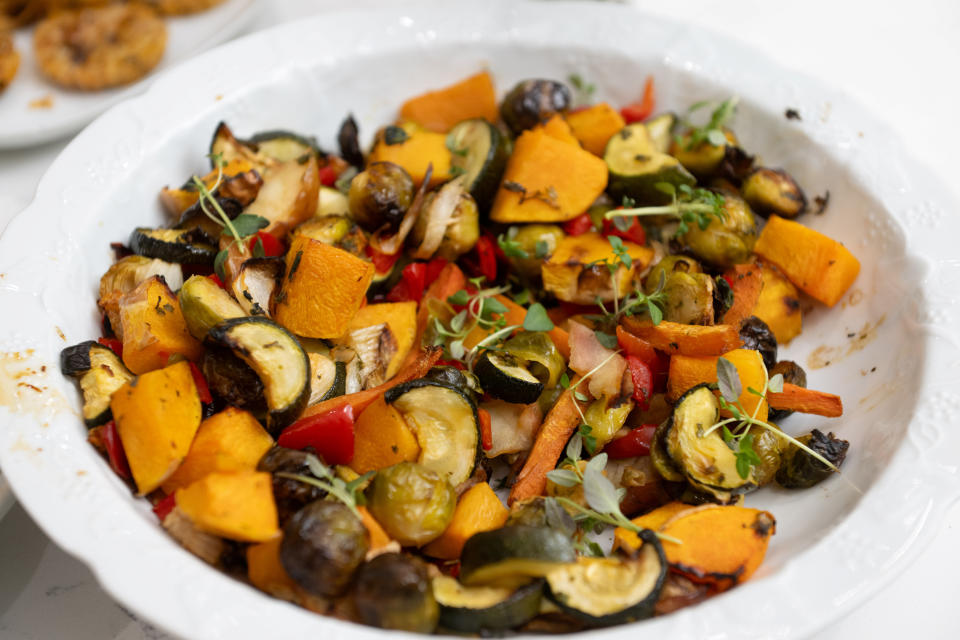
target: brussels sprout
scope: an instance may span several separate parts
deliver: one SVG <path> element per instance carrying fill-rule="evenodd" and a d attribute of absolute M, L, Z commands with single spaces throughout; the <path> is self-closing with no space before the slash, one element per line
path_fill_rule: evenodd
<path fill-rule="evenodd" d="M 404 462 L 379 471 L 367 491 L 369 510 L 390 536 L 404 546 L 420 546 L 438 537 L 446 528 L 450 522 L 456 502 L 455 491 L 448 481 L 435 472 L 421 465 L 410 462 Z"/>
<path fill-rule="evenodd" d="M 229 349 L 212 345 L 206 345 L 201 362 L 201 369 L 210 390 L 214 395 L 221 398 L 230 405 L 256 411 L 266 409 L 263 393 L 263 383 L 255 371 Z"/>
<path fill-rule="evenodd" d="M 774 375 L 771 370 L 776 365 L 778 345 L 774 334 L 765 322 L 756 316 L 750 316 L 741 326 L 739 335 L 743 343 L 742 348 L 759 351 L 770 376 Z"/>
<path fill-rule="evenodd" d="M 560 226 L 547 224 L 529 224 L 509 227 L 506 237 L 515 244 L 517 249 L 524 252 L 527 257 L 520 257 L 508 254 L 507 258 L 516 273 L 528 279 L 533 280 L 539 278 L 542 264 L 555 250 L 560 239 L 564 238 L 564 232 Z"/>
<path fill-rule="evenodd" d="M 280 552 L 281 563 L 291 578 L 311 594 L 326 597 L 333 597 L 341 594 L 364 559 L 369 547 L 366 529 L 360 519 L 343 503 L 324 500 L 317 500 L 297 511 L 284 526 Z"/>
<path fill-rule="evenodd" d="M 291 516 L 307 505 L 326 496 L 326 491 L 309 484 L 288 478 L 278 476 L 277 473 L 282 472 L 297 475 L 311 475 L 307 460 L 308 452 L 274 446 L 262 457 L 257 466 L 257 470 L 272 473 L 272 487 L 280 524 L 286 523 Z"/>
<path fill-rule="evenodd" d="M 776 474 L 776 480 L 781 486 L 791 489 L 812 487 L 827 478 L 833 470 L 792 442 L 782 451 L 780 468 Z M 796 439 L 838 468 L 842 465 L 849 447 L 849 442 L 838 438 L 831 432 L 827 436 L 815 428 L 811 433 Z"/>
<path fill-rule="evenodd" d="M 773 431 L 760 427 L 752 427 L 749 432 L 753 437 L 753 448 L 761 461 L 759 465 L 754 465 L 752 473 L 757 486 L 762 486 L 772 481 L 781 464 L 781 452 L 786 441 Z"/>
<path fill-rule="evenodd" d="M 701 273 L 691 273 L 673 272 L 665 279 L 663 291 L 665 298 L 663 319 L 670 321 L 685 324 L 698 325 L 712 325 L 714 321 L 714 280 L 708 275 Z"/>
<path fill-rule="evenodd" d="M 805 211 L 807 206 L 807 201 L 804 193 L 790 175 L 781 169 L 758 168 L 748 175 L 741 185 L 741 192 L 744 198 L 757 213 L 765 217 L 772 214 L 791 219 L 797 217 Z"/>
<path fill-rule="evenodd" d="M 362 566 L 357 574 L 353 591 L 353 602 L 361 621 L 369 625 L 382 628 L 423 633 L 431 633 L 436 628 L 439 615 L 439 607 L 434 596 L 426 564 L 422 560 L 397 553 L 387 553 L 378 556 Z"/>
<path fill-rule="evenodd" d="M 353 220 L 343 215 L 324 215 L 314 217 L 295 228 L 292 236 L 303 235 L 310 238 L 342 249 L 358 256 L 364 256 L 368 238 Z"/>
<path fill-rule="evenodd" d="M 706 229 L 702 229 L 697 225 L 691 225 L 689 230 L 681 237 L 682 244 L 697 258 L 717 268 L 724 268 L 749 261 L 756 238 L 756 223 L 752 212 L 746 202 L 739 197 L 728 192 L 723 192 L 724 202 L 722 220 L 714 217 Z"/>
<path fill-rule="evenodd" d="M 776 363 L 768 372 L 771 377 L 777 374 L 781 374 L 785 383 L 787 383 L 806 388 L 807 384 L 806 374 L 803 368 L 793 361 L 785 360 Z M 793 410 L 771 409 L 769 415 L 769 419 L 773 421 L 780 421 L 792 414 Z"/>
<path fill-rule="evenodd" d="M 387 162 L 376 162 L 369 165 L 366 170 L 355 176 L 351 182 L 348 196 L 351 215 L 358 224 L 368 231 L 375 231 L 385 225 L 394 229 L 399 224 L 414 198 L 415 186 L 412 179 L 405 169 L 393 163 Z"/>
<path fill-rule="evenodd" d="M 735 136 L 732 131 L 724 128 L 723 132 L 727 142 L 726 144 L 715 145 L 708 141 L 704 141 L 695 147 L 688 148 L 691 133 L 686 133 L 678 140 L 674 140 L 668 152 L 677 159 L 687 169 L 696 176 L 702 179 L 710 176 L 718 170 L 726 155 L 727 148 L 738 144 Z"/>
<path fill-rule="evenodd" d="M 415 258 L 426 259 L 435 255 L 453 262 L 460 256 L 474 247 L 479 237 L 479 213 L 475 200 L 459 182 L 450 182 L 440 188 L 427 194 L 421 211 L 411 232 L 411 242 L 419 247 L 413 254 Z"/>
<path fill-rule="evenodd" d="M 547 526 L 547 520 L 545 506 L 545 499 L 542 495 L 529 498 L 516 502 L 511 506 L 508 518 L 504 526 L 517 525 L 524 525 L 540 527 Z"/>
<path fill-rule="evenodd" d="M 662 276 L 665 281 L 668 276 L 674 272 L 681 273 L 701 273 L 702 269 L 697 261 L 691 257 L 679 255 L 670 255 L 664 257 L 651 268 L 646 278 L 644 287 L 647 294 L 653 294 L 659 285 Z"/>
<path fill-rule="evenodd" d="M 516 135 L 535 126 L 555 113 L 567 111 L 571 104 L 571 93 L 567 86 L 557 81 L 538 79 L 532 79 L 519 82 L 505 97 L 501 105 L 500 112 L 504 121 Z"/>

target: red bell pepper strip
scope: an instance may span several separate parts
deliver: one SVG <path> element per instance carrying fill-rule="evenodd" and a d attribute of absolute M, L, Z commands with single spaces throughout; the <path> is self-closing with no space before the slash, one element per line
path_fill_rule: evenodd
<path fill-rule="evenodd" d="M 258 239 L 259 239 L 263 248 L 265 257 L 271 257 L 282 256 L 285 252 L 284 247 L 280 240 L 268 232 L 262 231 L 257 231 L 256 235 L 251 237 L 248 242 L 248 248 L 252 254 Z"/>
<path fill-rule="evenodd" d="M 604 452 L 607 453 L 609 459 L 620 459 L 638 456 L 649 455 L 652 438 L 657 426 L 650 424 L 645 424 L 632 430 L 626 435 L 620 438 L 613 440 L 605 447 Z"/>
<path fill-rule="evenodd" d="M 132 475 L 123 446 L 121 441 L 114 420 L 111 420 L 103 426 L 102 437 L 103 442 L 111 468 L 123 479 L 131 479 Z"/>
<path fill-rule="evenodd" d="M 652 76 L 648 76 L 645 82 L 643 95 L 639 101 L 627 105 L 621 109 L 621 114 L 627 124 L 644 121 L 652 114 L 655 108 L 655 100 L 654 81 Z"/>
<path fill-rule="evenodd" d="M 400 280 L 387 295 L 387 301 L 394 302 L 419 301 L 423 294 L 426 280 L 426 265 L 422 262 L 413 262 L 402 269 Z"/>
<path fill-rule="evenodd" d="M 492 423 L 490 414 L 487 410 L 480 408 L 478 412 L 481 440 L 481 447 L 486 451 L 491 450 L 493 445 L 492 440 Z"/>
<path fill-rule="evenodd" d="M 424 283 L 425 287 L 428 286 L 437 279 L 448 263 L 447 259 L 441 258 L 432 258 L 426 265 L 424 275 Z M 421 297 L 422 299 L 422 293 L 418 298 L 418 302 Z"/>
<path fill-rule="evenodd" d="M 198 394 L 200 401 L 204 404 L 212 403 L 213 399 L 206 380 L 200 368 L 194 362 L 188 362 Z"/>
<path fill-rule="evenodd" d="M 613 235 L 627 241 L 642 245 L 646 244 L 646 238 L 645 229 L 636 217 L 628 219 L 631 225 L 625 230 L 621 230 L 613 220 L 604 220 L 603 225 L 603 236 Z"/>
<path fill-rule="evenodd" d="M 496 243 L 492 241 L 489 236 L 485 235 L 479 238 L 475 246 L 478 257 L 480 271 L 488 283 L 492 283 L 496 281 L 497 274 Z"/>
<path fill-rule="evenodd" d="M 172 493 L 155 503 L 152 509 L 155 514 L 162 524 L 166 518 L 175 507 L 176 505 L 175 493 Z"/>
<path fill-rule="evenodd" d="M 572 236 L 578 236 L 591 230 L 593 223 L 588 213 L 584 213 L 562 224 L 565 234 Z"/>
<path fill-rule="evenodd" d="M 367 255 L 371 260 L 374 265 L 376 273 L 380 274 L 384 274 L 390 271 L 401 255 L 400 251 L 393 255 L 384 254 L 374 249 L 368 245 L 365 250 Z"/>
<path fill-rule="evenodd" d="M 350 464 L 354 454 L 354 416 L 353 407 L 348 403 L 327 412 L 302 418 L 285 429 L 280 435 L 276 443 L 283 447 L 300 450 L 312 446 L 321 458 L 329 465 Z"/>
<path fill-rule="evenodd" d="M 640 409 L 645 410 L 649 408 L 649 401 L 653 393 L 653 373 L 650 366 L 638 357 L 627 355 L 627 364 L 634 387 L 633 398 Z"/>
<path fill-rule="evenodd" d="M 323 166 L 318 169 L 318 176 L 320 181 L 323 186 L 332 187 L 334 186 L 338 177 L 338 172 L 332 166 L 326 165 L 328 166 Z"/>
<path fill-rule="evenodd" d="M 209 278 L 218 286 L 223 289 L 227 289 L 225 285 L 218 275 L 214 273 L 207 276 Z"/>
<path fill-rule="evenodd" d="M 119 339 L 115 338 L 110 338 L 102 337 L 98 339 L 98 343 L 111 349 L 116 355 L 122 359 L 123 347 L 122 343 Z"/>

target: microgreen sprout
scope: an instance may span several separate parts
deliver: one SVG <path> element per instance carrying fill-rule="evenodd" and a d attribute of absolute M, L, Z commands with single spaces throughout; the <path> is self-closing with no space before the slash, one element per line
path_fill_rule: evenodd
<path fill-rule="evenodd" d="M 676 138 L 677 143 L 684 145 L 685 150 L 691 150 L 706 142 L 715 147 L 723 146 L 728 142 L 723 128 L 732 118 L 735 113 L 739 99 L 736 95 L 718 104 L 711 113 L 708 122 L 701 126 L 695 126 L 683 117 L 680 122 L 688 129 L 686 137 L 680 136 Z M 691 105 L 687 112 L 687 116 L 711 104 L 709 101 L 702 101 Z"/>
<path fill-rule="evenodd" d="M 220 153 L 209 155 L 217 169 L 217 178 L 209 189 L 201 178 L 194 175 L 191 179 L 199 194 L 199 202 L 201 209 L 206 216 L 220 226 L 224 226 L 237 241 L 241 240 L 241 236 L 238 232 L 218 201 L 212 194 L 216 192 L 223 180 L 223 169 L 226 163 Z M 246 255 L 246 247 L 240 242 L 240 251 L 241 255 Z M 208 203 L 214 209 L 216 215 L 207 208 Z"/>
<path fill-rule="evenodd" d="M 671 202 L 664 205 L 636 207 L 616 209 L 607 212 L 604 217 L 613 220 L 631 217 L 654 216 L 666 216 L 676 218 L 679 222 L 675 235 L 680 236 L 688 232 L 694 223 L 704 231 L 714 219 L 725 221 L 724 196 L 707 189 L 693 187 L 683 184 L 678 186 L 665 182 L 659 182 L 654 186 L 660 191 L 671 198 Z"/>

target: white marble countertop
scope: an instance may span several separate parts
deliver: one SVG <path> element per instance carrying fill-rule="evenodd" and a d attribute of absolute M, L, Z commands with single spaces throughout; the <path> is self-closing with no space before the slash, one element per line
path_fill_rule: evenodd
<path fill-rule="evenodd" d="M 960 140 L 955 123 L 960 109 L 960 91 L 954 78 L 960 66 L 960 4 L 954 0 L 914 0 L 911 4 L 864 1 L 809 0 L 804 3 L 769 0 L 687 0 L 683 2 L 632 0 L 642 10 L 678 19 L 739 39 L 759 49 L 783 65 L 820 78 L 848 92 L 894 126 L 914 153 L 958 193 L 955 178 L 960 172 L 956 149 Z M 18 504 L 0 522 L 0 639 L 103 639 L 132 640 L 169 638 L 162 631 L 142 622 L 114 602 L 99 587 L 90 570 L 55 546 L 34 524 Z M 955 505 L 947 515 L 942 529 L 920 558 L 877 596 L 816 637 L 831 640 L 866 637 L 881 638 L 923 637 L 927 639 L 956 638 L 960 632 L 960 608 L 956 604 L 956 574 L 960 566 L 960 507 Z M 25 151 L 0 151 L 0 231 L 31 199 L 38 179 L 67 142 L 63 140 Z M 286 0 L 266 3 L 258 29 L 342 5 L 377 5 L 377 1 Z"/>

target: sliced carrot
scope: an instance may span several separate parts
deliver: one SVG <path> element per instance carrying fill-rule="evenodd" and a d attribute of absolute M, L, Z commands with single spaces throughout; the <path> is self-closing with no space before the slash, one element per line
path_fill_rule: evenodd
<path fill-rule="evenodd" d="M 860 270 L 860 262 L 841 243 L 799 223 L 772 214 L 768 220 L 755 244 L 754 252 L 779 267 L 791 282 L 813 298 L 829 306 L 835 305 L 854 282 Z"/>
<path fill-rule="evenodd" d="M 782 392 L 768 394 L 768 400 L 771 408 L 818 415 L 826 417 L 840 417 L 843 412 L 842 401 L 840 397 L 826 392 L 808 389 L 793 384 L 785 383 Z"/>
<path fill-rule="evenodd" d="M 528 457 L 513 486 L 509 498 L 509 504 L 545 493 L 547 481 L 546 474 L 555 468 L 567 442 L 581 420 L 576 400 L 571 389 L 566 389 L 545 418 Z"/>
<path fill-rule="evenodd" d="M 465 289 L 467 282 L 466 277 L 460 268 L 455 263 L 448 263 L 441 271 L 437 278 L 428 286 L 421 299 L 417 317 L 417 341 L 414 343 L 418 345 L 430 321 L 430 309 L 429 300 L 445 301 L 459 291 Z"/>
<path fill-rule="evenodd" d="M 497 102 L 492 78 L 486 70 L 447 87 L 422 94 L 406 101 L 400 109 L 400 119 L 412 121 L 434 132 L 445 133 L 461 121 L 473 118 L 482 118 L 495 123 L 498 118 Z"/>
<path fill-rule="evenodd" d="M 726 271 L 722 277 L 729 283 L 733 293 L 733 303 L 721 319 L 723 324 L 739 327 L 743 321 L 751 316 L 760 296 L 763 285 L 762 269 L 757 265 L 749 263 L 736 265 Z"/>
<path fill-rule="evenodd" d="M 648 320 L 635 317 L 627 317 L 621 321 L 626 330 L 649 343 L 655 348 L 672 355 L 677 354 L 691 356 L 719 355 L 737 348 L 743 344 L 739 336 L 737 327 L 725 324 L 708 326 L 688 325 L 666 321 L 654 325 Z"/>

